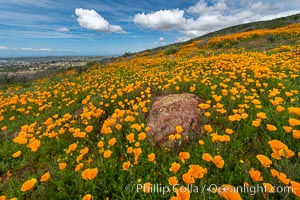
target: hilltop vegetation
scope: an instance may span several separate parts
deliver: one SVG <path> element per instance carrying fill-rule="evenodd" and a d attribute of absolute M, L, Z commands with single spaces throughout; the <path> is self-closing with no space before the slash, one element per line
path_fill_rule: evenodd
<path fill-rule="evenodd" d="M 189 44 L 195 41 L 202 41 L 201 44 L 206 43 L 208 39 L 213 38 L 211 37 L 221 36 L 238 33 L 243 32 L 251 31 L 259 29 L 269 29 L 267 30 L 274 29 L 280 27 L 287 26 L 291 24 L 299 23 L 300 21 L 300 14 L 296 14 L 291 16 L 265 21 L 254 22 L 245 24 L 238 25 L 226 28 L 213 32 L 204 35 L 190 40 L 185 42 L 167 45 L 150 50 L 146 50 L 146 52 L 156 53 L 158 50 L 171 48 L 173 47 L 177 48 L 183 45 Z M 279 41 L 275 41 L 278 42 L 273 46 L 280 45 Z"/>
<path fill-rule="evenodd" d="M 107 64 L 93 66 L 80 74 L 75 69 L 33 82 L 30 86 L 12 85 L 0 92 L 0 198 L 38 199 L 126 199 L 297 199 L 300 195 L 300 129 L 300 103 L 299 99 L 300 77 L 300 23 L 271 29 L 260 29 L 196 40 L 180 45 L 169 50 L 162 48 L 121 57 Z M 155 97 L 172 93 L 192 93 L 206 101 L 197 106 L 205 113 L 200 116 L 202 125 L 197 138 L 190 138 L 187 143 L 180 143 L 180 123 L 169 140 L 178 140 L 178 149 L 152 146 L 147 134 L 147 116 Z"/>

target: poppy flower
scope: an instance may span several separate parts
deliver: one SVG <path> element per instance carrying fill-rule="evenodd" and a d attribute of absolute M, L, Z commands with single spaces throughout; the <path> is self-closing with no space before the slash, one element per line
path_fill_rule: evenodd
<path fill-rule="evenodd" d="M 25 192 L 32 189 L 35 185 L 37 181 L 37 179 L 33 178 L 29 180 L 28 180 L 22 184 L 21 191 L 24 192 Z"/>
<path fill-rule="evenodd" d="M 130 161 L 126 161 L 128 162 L 124 162 L 122 166 L 122 170 L 125 171 L 127 171 L 131 165 Z"/>
<path fill-rule="evenodd" d="M 259 182 L 263 181 L 263 179 L 260 172 L 258 170 L 254 170 L 253 167 L 249 172 L 251 179 L 255 182 Z"/>
<path fill-rule="evenodd" d="M 93 198 L 94 197 L 90 194 L 86 194 L 82 199 L 83 200 L 92 200 Z"/>
<path fill-rule="evenodd" d="M 257 127 L 259 127 L 261 123 L 261 119 L 257 119 L 252 121 L 252 126 Z"/>
<path fill-rule="evenodd" d="M 225 162 L 221 156 L 218 155 L 216 156 L 212 159 L 212 161 L 218 168 L 222 168 L 223 167 Z"/>
<path fill-rule="evenodd" d="M 188 152 L 180 152 L 179 154 L 179 158 L 184 164 L 185 160 L 186 160 L 190 158 L 190 153 Z"/>
<path fill-rule="evenodd" d="M 212 156 L 208 153 L 203 153 L 202 158 L 204 161 L 208 162 L 212 161 Z"/>
<path fill-rule="evenodd" d="M 103 148 L 104 146 L 104 142 L 103 141 L 99 141 L 97 145 L 98 147 Z"/>
<path fill-rule="evenodd" d="M 75 168 L 75 172 L 76 172 L 82 169 L 83 165 L 83 163 L 78 163 Z"/>
<path fill-rule="evenodd" d="M 300 197 L 300 183 L 295 181 L 290 181 L 291 187 L 292 185 L 293 190 L 292 190 L 295 195 L 299 197 Z"/>
<path fill-rule="evenodd" d="M 277 130 L 276 126 L 269 124 L 266 125 L 266 126 L 268 130 L 272 132 L 272 131 L 276 131 Z"/>
<path fill-rule="evenodd" d="M 51 176 L 49 172 L 47 172 L 41 176 L 40 180 L 41 182 L 45 182 L 49 180 Z"/>
<path fill-rule="evenodd" d="M 277 176 L 278 179 L 283 183 L 287 185 L 288 183 L 289 185 L 290 179 L 288 179 L 285 173 L 279 173 Z"/>
<path fill-rule="evenodd" d="M 60 170 L 64 170 L 66 168 L 67 164 L 65 163 L 59 163 L 59 168 Z"/>
<path fill-rule="evenodd" d="M 276 177 L 280 174 L 279 173 L 277 170 L 273 169 L 270 170 L 272 176 L 275 177 Z"/>
<path fill-rule="evenodd" d="M 155 154 L 153 153 L 152 153 L 148 155 L 148 161 L 153 162 L 154 162 L 155 158 Z"/>
<path fill-rule="evenodd" d="M 226 129 L 225 132 L 230 135 L 234 132 L 233 131 L 232 129 Z"/>
<path fill-rule="evenodd" d="M 92 180 L 96 177 L 98 173 L 98 169 L 96 168 L 92 168 L 94 169 L 87 168 L 89 169 L 85 169 L 82 173 L 82 178 L 85 180 Z"/>
<path fill-rule="evenodd" d="M 12 153 L 12 157 L 16 158 L 20 156 L 22 152 L 20 151 L 15 152 L 13 155 Z"/>
<path fill-rule="evenodd" d="M 122 125 L 120 124 L 116 124 L 115 127 L 117 130 L 121 130 L 122 129 Z"/>
<path fill-rule="evenodd" d="M 207 173 L 207 169 L 202 167 L 203 166 L 197 165 L 190 165 L 189 168 L 188 173 L 192 175 L 195 178 L 201 178 Z"/>
<path fill-rule="evenodd" d="M 144 133 L 146 132 L 142 132 L 138 134 L 138 140 L 146 140 L 144 139 L 148 136 Z"/>
<path fill-rule="evenodd" d="M 300 124 L 300 120 L 294 119 L 295 118 L 290 118 L 289 121 L 290 126 L 293 126 L 291 127 L 295 126 L 299 126 Z"/>
<path fill-rule="evenodd" d="M 296 139 L 300 139 L 300 130 L 294 130 L 292 131 L 293 135 L 293 138 Z"/>
<path fill-rule="evenodd" d="M 208 124 L 209 125 L 204 125 L 204 130 L 205 130 L 209 133 L 211 133 L 213 131 L 212 127 Z"/>
<path fill-rule="evenodd" d="M 116 138 L 111 138 L 108 142 L 108 144 L 111 146 L 115 146 L 113 145 L 117 142 Z"/>
<path fill-rule="evenodd" d="M 168 179 L 168 183 L 172 186 L 177 184 L 178 182 L 178 180 L 176 176 L 173 176 Z"/>
<path fill-rule="evenodd" d="M 228 184 L 224 184 L 220 187 L 219 187 L 217 191 L 219 195 L 227 200 L 242 200 L 242 199 L 238 191 L 234 186 Z"/>
<path fill-rule="evenodd" d="M 264 189 L 265 187 L 265 192 L 272 193 L 276 192 L 275 191 L 274 186 L 269 183 L 263 183 Z"/>
<path fill-rule="evenodd" d="M 150 193 L 151 191 L 151 185 L 153 185 L 149 182 L 145 182 L 147 183 L 144 183 L 143 187 L 143 191 L 146 193 Z"/>
<path fill-rule="evenodd" d="M 194 177 L 189 173 L 186 173 L 182 175 L 182 177 L 183 181 L 187 184 L 193 184 L 195 181 Z"/>
<path fill-rule="evenodd" d="M 202 140 L 198 140 L 198 144 L 200 145 L 204 145 L 204 141 Z"/>
<path fill-rule="evenodd" d="M 93 126 L 89 125 L 91 126 L 87 126 L 85 129 L 86 132 L 89 133 L 93 130 Z"/>
<path fill-rule="evenodd" d="M 272 163 L 272 162 L 267 156 L 263 155 L 257 155 L 256 157 L 263 166 L 263 167 L 268 168 L 269 168 Z"/>
<path fill-rule="evenodd" d="M 182 126 L 178 125 L 180 126 L 176 126 L 176 133 L 180 134 L 181 132 L 182 134 L 183 130 Z"/>
<path fill-rule="evenodd" d="M 134 138 L 134 133 L 129 133 L 131 134 L 126 135 L 126 139 L 131 143 L 135 141 Z"/>
<path fill-rule="evenodd" d="M 170 166 L 169 171 L 171 171 L 176 174 L 180 168 L 180 164 L 175 162 L 174 161 L 171 165 L 171 168 Z"/>
<path fill-rule="evenodd" d="M 257 113 L 256 117 L 257 115 L 257 118 L 262 119 L 267 119 L 266 113 L 262 112 L 258 112 L 260 113 Z"/>
<path fill-rule="evenodd" d="M 283 126 L 283 130 L 284 129 L 286 133 L 290 133 L 292 131 L 292 127 L 288 126 Z"/>
<path fill-rule="evenodd" d="M 179 188 L 175 188 L 175 192 L 176 194 L 177 200 L 189 200 L 190 198 L 190 193 L 191 193 L 187 187 L 182 186 Z"/>
<path fill-rule="evenodd" d="M 111 150 L 108 150 L 104 151 L 104 155 L 103 153 L 104 158 L 109 158 L 111 156 L 112 152 Z"/>

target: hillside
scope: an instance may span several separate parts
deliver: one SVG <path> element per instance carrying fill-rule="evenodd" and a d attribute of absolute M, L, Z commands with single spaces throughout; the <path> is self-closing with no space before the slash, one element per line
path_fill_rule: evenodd
<path fill-rule="evenodd" d="M 297 199 L 300 195 L 300 102 L 299 98 L 300 78 L 300 23 L 268 28 L 267 21 L 260 24 L 244 25 L 210 34 L 183 44 L 156 49 L 118 58 L 106 64 L 95 65 L 80 74 L 74 69 L 65 71 L 56 75 L 21 85 L 8 85 L 0 94 L 0 199 L 173 199 Z M 204 101 L 198 104 L 200 128 L 196 131 L 184 130 L 181 123 L 169 128 L 175 132 L 169 135 L 169 142 L 176 143 L 175 147 L 157 146 L 147 134 L 150 130 L 147 125 L 150 109 L 157 97 L 184 93 L 192 93 Z M 188 131 L 188 137 L 181 136 L 183 131 Z M 258 29 L 248 30 L 249 25 Z M 293 19 L 298 20 L 298 14 Z"/>
<path fill-rule="evenodd" d="M 154 52 L 171 47 L 179 47 L 186 44 L 189 44 L 195 41 L 204 40 L 204 41 L 210 38 L 218 36 L 221 36 L 243 32 L 251 31 L 259 29 L 274 29 L 280 27 L 286 26 L 300 22 L 300 14 L 295 14 L 297 15 L 293 15 L 285 17 L 274 19 L 273 20 L 261 21 L 249 23 L 238 25 L 226 28 L 213 32 L 204 35 L 184 42 L 177 43 L 155 48 L 150 50 L 146 50 L 145 52 L 150 51 L 150 52 Z"/>
<path fill-rule="evenodd" d="M 209 33 L 203 36 L 194 39 L 191 41 L 202 39 L 209 38 L 217 36 L 232 34 L 236 33 L 243 32 L 260 29 L 273 29 L 284 26 L 287 26 L 291 24 L 299 23 L 300 21 L 300 14 L 295 14 L 297 15 L 293 15 L 285 17 L 275 19 L 271 20 L 254 22 L 234 26 L 219 30 L 212 33 Z"/>

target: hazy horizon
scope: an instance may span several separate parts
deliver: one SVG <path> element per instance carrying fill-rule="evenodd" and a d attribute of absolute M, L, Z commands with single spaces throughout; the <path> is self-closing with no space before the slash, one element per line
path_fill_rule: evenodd
<path fill-rule="evenodd" d="M 93 54 L 95 55 L 91 54 L 81 55 L 82 54 L 75 55 L 71 55 L 72 54 L 68 55 L 27 55 L 29 56 L 23 55 L 25 56 L 19 55 L 21 56 L 17 55 L 14 55 L 10 56 L 2 57 L 2 55 L 0 55 L 0 61 L 5 61 L 5 59 L 18 58 L 33 58 L 50 57 L 86 57 L 103 56 L 121 56 L 121 54 L 119 55 L 101 55 Z"/>

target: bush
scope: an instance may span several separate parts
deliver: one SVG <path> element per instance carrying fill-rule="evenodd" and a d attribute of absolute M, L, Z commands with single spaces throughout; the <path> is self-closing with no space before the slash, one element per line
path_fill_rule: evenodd
<path fill-rule="evenodd" d="M 15 82 L 15 81 L 14 77 L 10 75 L 7 73 L 2 73 L 4 74 L 0 74 L 0 84 L 11 84 Z"/>
<path fill-rule="evenodd" d="M 175 46 L 170 46 L 172 47 L 168 47 L 168 48 L 164 50 L 164 54 L 167 55 L 173 54 L 179 51 L 179 47 Z"/>
<path fill-rule="evenodd" d="M 267 35 L 266 38 L 270 43 L 271 41 L 271 43 L 275 41 L 275 37 L 272 35 Z"/>
<path fill-rule="evenodd" d="M 129 52 L 125 52 L 123 55 L 124 57 L 128 57 L 132 55 L 134 53 Z"/>

